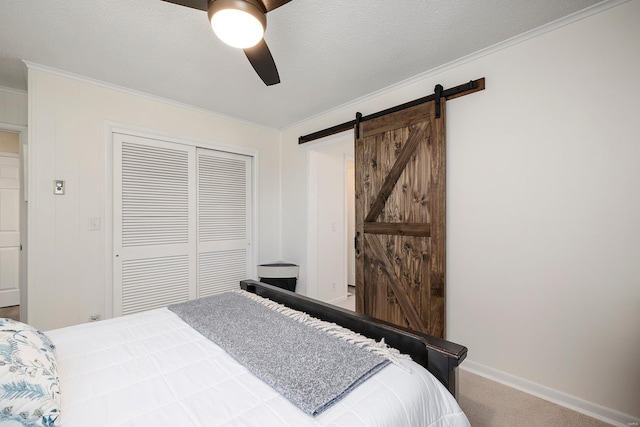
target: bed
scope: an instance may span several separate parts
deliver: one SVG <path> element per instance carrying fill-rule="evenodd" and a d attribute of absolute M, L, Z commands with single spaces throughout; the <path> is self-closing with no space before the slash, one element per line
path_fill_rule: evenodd
<path fill-rule="evenodd" d="M 201 325 L 189 325 L 186 314 L 193 306 L 163 308 L 112 319 L 48 331 L 35 346 L 44 349 L 48 357 L 54 351 L 59 384 L 60 411 L 36 421 L 25 421 L 30 414 L 24 411 L 22 425 L 76 427 L 97 426 L 292 426 L 408 426 L 470 426 L 456 401 L 456 368 L 466 356 L 466 347 L 432 337 L 417 334 L 276 287 L 251 280 L 241 281 L 242 297 L 272 305 L 305 312 L 322 322 L 332 322 L 377 341 L 381 340 L 411 357 L 397 362 L 386 362 L 366 379 L 315 414 L 309 414 L 304 407 L 277 391 L 280 380 L 268 381 L 233 358 L 221 347 L 198 332 Z M 21 421 L 16 411 L 10 415 L 0 413 L 0 423 Z M 243 317 L 232 324 L 258 329 L 258 325 Z M 266 366 L 268 357 L 279 359 L 277 351 L 263 357 Z"/>

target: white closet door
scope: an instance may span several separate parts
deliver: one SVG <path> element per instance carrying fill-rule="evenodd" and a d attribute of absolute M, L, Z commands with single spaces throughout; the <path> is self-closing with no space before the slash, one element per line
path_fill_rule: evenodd
<path fill-rule="evenodd" d="M 197 149 L 198 165 L 198 207 L 197 211 L 198 235 L 198 298 L 238 288 L 240 280 L 250 277 L 251 253 L 250 249 L 251 241 L 251 158 L 247 156 L 204 149 Z"/>
<path fill-rule="evenodd" d="M 196 294 L 196 194 L 195 147 L 121 134 L 114 133 L 114 315 L 118 316 L 165 306 L 195 298 Z"/>
<path fill-rule="evenodd" d="M 18 305 L 20 300 L 19 288 L 20 252 L 19 190 L 20 186 L 19 173 L 19 166 L 20 160 L 18 155 L 8 154 L 0 154 L 0 307 Z"/>

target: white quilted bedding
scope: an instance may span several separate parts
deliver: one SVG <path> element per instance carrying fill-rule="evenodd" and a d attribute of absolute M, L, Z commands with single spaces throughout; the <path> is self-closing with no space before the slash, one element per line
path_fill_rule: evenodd
<path fill-rule="evenodd" d="M 172 427 L 215 426 L 340 426 L 349 427 L 368 426 L 419 427 L 470 426 L 457 403 L 445 388 L 427 371 L 413 362 L 409 362 L 412 372 L 408 373 L 396 366 L 389 365 L 321 415 L 310 417 L 252 375 L 217 346 L 194 330 L 166 308 L 143 313 L 46 332 L 56 346 L 62 399 L 61 418 L 63 427 L 137 426 Z"/>

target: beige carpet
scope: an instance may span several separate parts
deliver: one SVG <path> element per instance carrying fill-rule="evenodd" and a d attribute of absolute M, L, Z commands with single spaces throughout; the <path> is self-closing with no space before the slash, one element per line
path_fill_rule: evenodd
<path fill-rule="evenodd" d="M 459 376 L 459 403 L 473 427 L 512 427 L 516 426 L 537 427 L 609 427 L 609 424 L 504 385 L 460 369 Z"/>

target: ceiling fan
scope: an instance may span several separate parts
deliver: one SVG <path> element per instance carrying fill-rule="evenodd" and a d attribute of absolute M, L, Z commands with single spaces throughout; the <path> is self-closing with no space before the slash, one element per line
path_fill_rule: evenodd
<path fill-rule="evenodd" d="M 271 53 L 263 37 L 266 26 L 266 13 L 286 4 L 292 0 L 162 0 L 164 1 L 208 12 L 213 30 L 220 39 L 231 46 L 243 49 L 246 56 L 256 72 L 266 85 L 269 86 L 280 83 L 279 75 Z"/>

